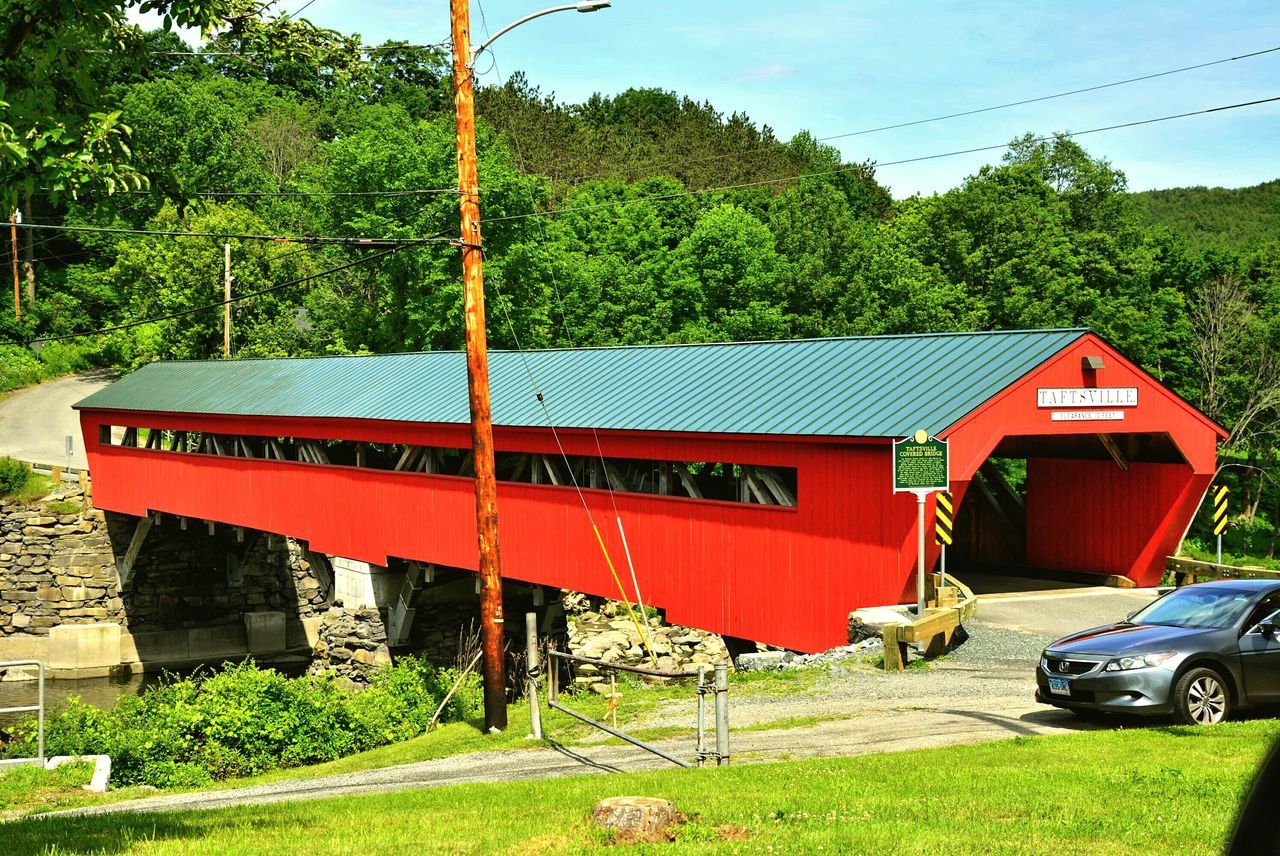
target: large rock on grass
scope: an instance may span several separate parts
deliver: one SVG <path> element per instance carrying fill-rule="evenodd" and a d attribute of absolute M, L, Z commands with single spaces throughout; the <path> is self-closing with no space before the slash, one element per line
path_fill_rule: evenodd
<path fill-rule="evenodd" d="M 671 802 L 659 798 L 635 796 L 609 797 L 599 802 L 593 810 L 592 817 L 596 826 L 611 831 L 618 843 L 656 843 L 673 840 L 673 828 L 685 820 Z"/>

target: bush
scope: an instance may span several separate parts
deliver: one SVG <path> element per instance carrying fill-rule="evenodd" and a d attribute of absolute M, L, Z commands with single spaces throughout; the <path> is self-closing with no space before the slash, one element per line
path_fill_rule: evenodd
<path fill-rule="evenodd" d="M 31 470 L 23 463 L 8 457 L 0 457 L 0 497 L 5 497 L 17 494 L 29 484 L 33 475 Z"/>
<path fill-rule="evenodd" d="M 44 367 L 31 351 L 24 347 L 0 347 L 0 393 L 40 382 L 45 376 Z"/>
<path fill-rule="evenodd" d="M 437 670 L 420 658 L 407 658 L 376 673 L 368 691 L 345 690 L 331 676 L 290 678 L 248 662 L 185 678 L 171 678 L 135 697 L 124 697 L 104 711 L 70 698 L 46 719 L 47 754 L 109 754 L 112 758 L 112 785 L 149 784 L 157 787 L 198 786 L 219 780 L 326 761 L 421 734 L 457 676 L 452 670 Z M 473 717 L 481 707 L 480 678 L 470 674 L 441 715 L 444 721 Z M 7 748 L 10 758 L 34 753 L 35 721 L 19 724 L 15 741 Z"/>

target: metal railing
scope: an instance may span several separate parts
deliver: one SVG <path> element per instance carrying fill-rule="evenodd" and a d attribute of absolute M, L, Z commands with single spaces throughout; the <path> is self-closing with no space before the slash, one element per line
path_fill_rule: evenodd
<path fill-rule="evenodd" d="M 709 759 L 714 759 L 719 767 L 729 764 L 728 694 L 727 663 L 714 664 L 714 682 L 707 681 L 707 665 L 699 666 L 695 671 L 668 671 L 608 662 L 558 651 L 551 648 L 547 655 L 554 660 L 590 665 L 598 668 L 667 679 L 697 678 L 697 722 L 696 765 L 700 767 Z M 548 669 L 548 706 L 682 767 L 690 768 L 694 765 L 668 752 L 566 706 L 559 701 L 559 670 L 552 662 Z M 528 689 L 535 737 L 542 738 L 542 727 L 537 698 L 538 677 L 540 673 L 535 619 L 533 612 L 526 615 Z M 714 696 L 715 750 L 708 750 L 706 744 L 705 698 L 709 695 Z"/>
<path fill-rule="evenodd" d="M 30 666 L 36 666 L 38 670 L 38 699 L 36 705 L 19 706 L 0 708 L 0 714 L 23 713 L 36 712 L 38 724 L 38 758 L 41 765 L 45 764 L 45 741 L 44 737 L 45 711 L 45 667 L 42 661 L 34 660 L 18 660 L 20 661 L 0 662 L 0 670 L 6 670 L 10 668 Z"/>

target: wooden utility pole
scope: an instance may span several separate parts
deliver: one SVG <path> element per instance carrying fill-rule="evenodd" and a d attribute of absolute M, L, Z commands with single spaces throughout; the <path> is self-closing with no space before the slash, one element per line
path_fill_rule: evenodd
<path fill-rule="evenodd" d="M 461 222 L 461 244 L 469 402 L 472 432 L 481 604 L 485 730 L 506 730 L 507 720 L 504 668 L 504 627 L 498 529 L 497 499 L 487 357 L 473 85 L 470 63 L 469 0 L 450 0 Z"/>
<path fill-rule="evenodd" d="M 231 270 L 231 245 L 227 242 L 224 247 L 224 357 L 229 357 L 231 350 L 231 285 L 232 281 Z"/>
<path fill-rule="evenodd" d="M 19 280 L 18 246 L 16 224 L 17 212 L 16 208 L 11 208 L 11 237 L 12 265 L 14 289 L 14 309 L 16 318 L 21 319 L 21 296 Z"/>
<path fill-rule="evenodd" d="M 34 307 L 36 298 L 36 281 L 34 267 L 34 231 L 28 228 L 24 237 L 25 245 L 25 257 L 23 261 L 23 269 L 26 287 L 26 298 L 28 307 Z M 29 222 L 32 215 L 31 196 L 30 191 L 24 191 L 24 201 L 23 210 Z"/>

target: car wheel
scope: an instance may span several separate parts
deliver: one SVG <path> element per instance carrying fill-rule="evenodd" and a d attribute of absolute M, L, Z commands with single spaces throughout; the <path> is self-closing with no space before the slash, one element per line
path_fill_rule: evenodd
<path fill-rule="evenodd" d="M 1178 716 L 1185 723 L 1191 725 L 1207 725 L 1219 723 L 1227 719 L 1230 712 L 1230 698 L 1225 682 L 1217 672 L 1211 669 L 1201 667 L 1192 669 L 1182 676 L 1175 686 L 1173 703 Z"/>

